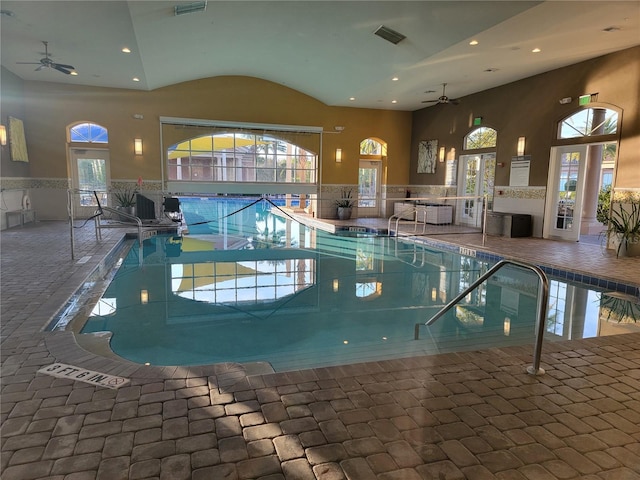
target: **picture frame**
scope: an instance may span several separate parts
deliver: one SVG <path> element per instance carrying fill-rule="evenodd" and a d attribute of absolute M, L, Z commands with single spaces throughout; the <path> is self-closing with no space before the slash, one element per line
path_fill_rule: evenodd
<path fill-rule="evenodd" d="M 8 117 L 9 123 L 9 138 L 11 159 L 16 162 L 29 162 L 23 124 L 22 120 L 10 116 Z"/>
<path fill-rule="evenodd" d="M 418 147 L 418 158 L 417 173 L 427 173 L 431 174 L 435 173 L 436 163 L 437 163 L 438 141 L 436 140 L 427 140 L 423 141 L 420 141 Z"/>

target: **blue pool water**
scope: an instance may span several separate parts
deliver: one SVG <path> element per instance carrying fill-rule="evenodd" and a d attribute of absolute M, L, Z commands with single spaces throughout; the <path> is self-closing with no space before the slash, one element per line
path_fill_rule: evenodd
<path fill-rule="evenodd" d="M 416 324 L 423 324 L 443 305 L 465 288 L 490 266 L 487 262 L 390 237 L 365 235 L 337 236 L 303 226 L 283 214 L 273 215 L 269 202 L 261 201 L 246 209 L 254 199 L 188 199 L 181 201 L 190 234 L 184 237 L 158 236 L 145 241 L 141 250 L 135 242 L 84 326 L 81 333 L 112 331 L 111 347 L 116 354 L 136 362 L 157 365 L 191 365 L 224 362 L 267 362 L 277 371 L 509 345 L 534 345 L 537 280 L 534 274 L 513 267 L 506 267 L 466 298 L 464 303 L 430 327 L 418 326 L 418 340 L 414 335 Z M 552 278 L 546 341 L 588 337 L 619 332 L 630 325 L 628 311 L 640 315 L 637 306 L 589 287 Z M 620 323 L 616 312 L 626 309 L 627 315 Z"/>

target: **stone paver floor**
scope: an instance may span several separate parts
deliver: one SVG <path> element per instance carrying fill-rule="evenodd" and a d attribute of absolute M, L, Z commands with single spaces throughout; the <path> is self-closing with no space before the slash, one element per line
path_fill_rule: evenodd
<path fill-rule="evenodd" d="M 189 368 L 149 367 L 96 356 L 78 347 L 70 333 L 40 331 L 109 250 L 118 242 L 123 232 L 110 230 L 99 244 L 90 229 L 79 229 L 75 262 L 70 260 L 67 224 L 43 221 L 35 225 L 1 232 L 1 311 L 1 480 L 50 478 L 64 480 L 172 479 L 350 480 L 557 479 L 617 480 L 640 479 L 640 333 L 546 344 L 543 355 L 544 376 L 529 376 L 524 369 L 531 361 L 531 346 L 460 353 L 263 375 L 252 374 L 238 365 L 226 364 Z M 40 367 L 57 361 L 130 378 L 131 383 L 117 391 L 35 373 Z M 557 261 L 573 261 L 564 243 Z M 505 242 L 514 250 L 517 243 Z"/>

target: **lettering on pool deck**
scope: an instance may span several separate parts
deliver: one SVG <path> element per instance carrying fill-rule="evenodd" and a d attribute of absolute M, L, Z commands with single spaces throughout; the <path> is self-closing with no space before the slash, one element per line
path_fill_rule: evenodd
<path fill-rule="evenodd" d="M 43 367 L 37 372 L 60 378 L 65 378 L 80 381 L 99 386 L 115 389 L 119 388 L 129 383 L 129 379 L 89 370 L 61 363 L 55 363 L 48 366 Z"/>
<path fill-rule="evenodd" d="M 477 250 L 464 247 L 460 247 L 459 249 L 459 253 L 462 255 L 472 257 L 476 257 L 476 251 Z"/>

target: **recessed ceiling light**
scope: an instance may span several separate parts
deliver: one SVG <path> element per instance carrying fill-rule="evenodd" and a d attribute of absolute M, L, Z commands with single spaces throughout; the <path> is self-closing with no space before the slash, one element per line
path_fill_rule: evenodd
<path fill-rule="evenodd" d="M 393 101 L 390 103 L 395 104 L 397 103 L 397 100 L 391 100 Z"/>
<path fill-rule="evenodd" d="M 131 53 L 131 50 L 127 47 L 123 47 L 121 51 L 124 53 Z"/>
<path fill-rule="evenodd" d="M 478 45 L 480 43 L 475 39 L 471 41 L 470 40 L 469 45 L 474 46 Z"/>
<path fill-rule="evenodd" d="M 133 77 L 132 81 L 133 80 L 134 82 L 138 82 L 141 80 L 137 77 Z"/>
<path fill-rule="evenodd" d="M 615 26 L 611 26 L 603 29 L 604 32 L 612 32 L 619 31 L 620 29 L 620 28 Z"/>
<path fill-rule="evenodd" d="M 350 97 L 349 100 L 351 101 L 355 101 L 355 97 Z"/>
<path fill-rule="evenodd" d="M 397 76 L 395 77 L 394 78 L 393 76 L 392 81 L 398 81 L 399 79 Z"/>
<path fill-rule="evenodd" d="M 70 75 L 74 76 L 78 76 L 78 73 L 76 71 L 72 71 L 71 70 Z"/>
<path fill-rule="evenodd" d="M 532 51 L 532 53 L 540 53 L 541 51 L 541 49 L 539 48 L 534 48 Z"/>
<path fill-rule="evenodd" d="M 485 72 L 495 72 L 499 70 L 500 69 L 494 68 L 488 68 L 483 71 Z"/>

